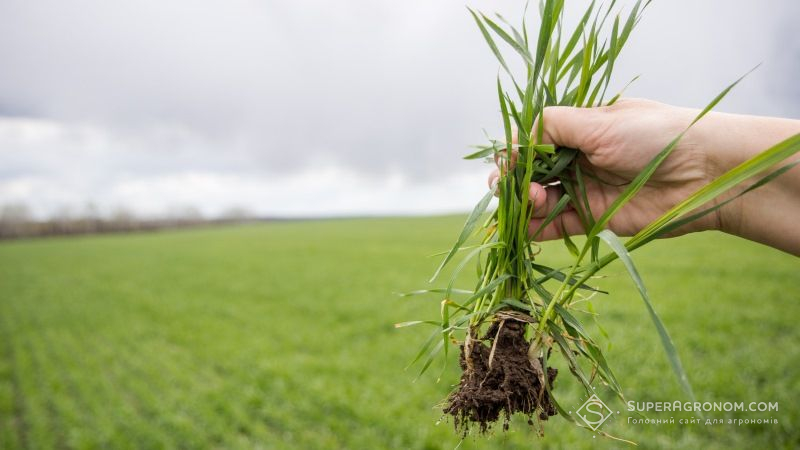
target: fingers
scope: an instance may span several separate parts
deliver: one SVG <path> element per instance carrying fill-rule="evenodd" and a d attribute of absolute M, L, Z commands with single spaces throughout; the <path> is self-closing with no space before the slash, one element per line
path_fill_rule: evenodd
<path fill-rule="evenodd" d="M 495 185 L 498 181 L 500 175 L 498 169 L 495 169 L 490 172 L 488 179 L 488 185 L 490 189 L 494 188 Z"/>
<path fill-rule="evenodd" d="M 590 156 L 598 149 L 598 133 L 605 131 L 608 115 L 600 108 L 580 108 L 555 106 L 545 108 L 543 115 L 543 130 L 542 143 L 554 144 L 558 147 L 568 147 L 581 150 L 585 154 Z M 545 218 L 554 208 L 561 196 L 560 187 L 554 186 L 545 187 L 537 183 L 531 183 L 529 195 L 534 206 L 531 222 L 529 224 L 529 233 L 535 234 L 543 224 Z M 535 238 L 540 241 L 560 239 L 565 233 L 569 235 L 582 234 L 585 230 L 576 211 L 567 208 L 543 228 Z M 505 155 L 495 155 L 495 161 L 499 169 L 492 172 L 489 177 L 489 184 L 492 188 L 498 181 L 501 173 L 505 173 L 506 167 L 513 167 L 517 158 L 517 151 L 511 151 L 510 166 L 505 163 Z M 533 131 L 537 130 L 538 125 L 534 124 Z"/>
<path fill-rule="evenodd" d="M 560 147 L 568 147 L 578 149 L 587 154 L 592 154 L 597 146 L 597 134 L 599 130 L 603 130 L 606 118 L 602 108 L 586 108 L 559 106 L 552 106 L 544 109 L 543 138 L 543 144 L 553 144 Z M 533 129 L 534 135 L 539 124 L 534 124 Z"/>
<path fill-rule="evenodd" d="M 529 189 L 529 197 L 533 205 L 533 209 L 532 218 L 544 218 L 554 209 L 561 195 L 559 186 L 543 186 L 537 183 L 531 183 Z M 498 181 L 500 176 L 499 170 L 495 169 L 489 176 L 488 181 L 489 188 L 493 188 Z"/>
<path fill-rule="evenodd" d="M 533 215 L 535 216 L 541 212 L 543 217 L 547 214 L 543 211 L 546 211 L 549 202 L 548 197 L 552 197 L 554 198 L 557 196 L 548 196 L 546 188 L 537 183 L 531 183 L 529 189 L 529 197 L 533 205 Z"/>
<path fill-rule="evenodd" d="M 559 147 L 567 147 L 581 150 L 584 154 L 591 155 L 598 147 L 597 137 L 598 133 L 605 129 L 605 124 L 608 120 L 608 115 L 604 113 L 603 107 L 586 108 L 559 106 L 551 106 L 544 109 L 543 118 L 544 116 L 542 143 L 547 144 L 553 144 Z M 494 156 L 495 164 L 504 174 L 507 167 L 514 167 L 519 153 L 514 149 L 509 156 L 506 150 L 498 152 Z M 534 137 L 538 128 L 538 117 L 532 128 Z M 516 131 L 512 140 L 512 144 L 518 144 L 518 135 Z M 510 157 L 509 164 L 506 163 Z"/>
<path fill-rule="evenodd" d="M 577 149 L 588 155 L 592 155 L 598 147 L 598 134 L 602 133 L 609 121 L 609 117 L 604 107 L 585 108 L 561 106 L 551 106 L 545 108 L 543 114 L 543 129 L 542 144 L 553 144 L 558 147 L 567 147 Z M 494 156 L 495 164 L 504 174 L 507 168 L 515 167 L 518 155 L 518 151 L 512 149 L 509 157 L 507 150 L 497 152 Z M 532 135 L 536 136 L 539 118 L 537 118 L 532 128 Z M 511 144 L 518 144 L 518 132 L 515 132 Z"/>
<path fill-rule="evenodd" d="M 540 219 L 545 217 L 553 211 L 563 194 L 562 189 L 559 185 L 555 185 L 543 186 L 537 183 L 531 183 L 529 196 L 532 201 L 537 198 L 540 200 L 532 202 L 534 205 L 532 214 L 532 218 L 536 219 Z M 567 209 L 571 209 L 571 206 L 567 205 Z"/>
<path fill-rule="evenodd" d="M 513 168 L 517 162 L 518 152 L 512 148 L 510 159 L 510 165 L 506 163 L 507 157 L 507 151 L 505 150 L 495 153 L 494 158 L 495 163 L 497 167 L 505 173 L 507 167 Z M 516 145 L 518 142 L 518 135 L 516 130 L 513 135 L 512 141 L 512 145 Z"/>
<path fill-rule="evenodd" d="M 495 163 L 497 167 L 505 173 L 507 168 L 514 168 L 518 157 L 518 151 L 513 149 L 510 158 L 510 163 L 507 163 L 507 152 L 504 150 L 495 153 L 494 158 Z"/>
<path fill-rule="evenodd" d="M 529 235 L 533 236 L 538 231 L 547 215 L 553 210 L 561 197 L 561 188 L 557 186 L 543 186 L 537 183 L 531 183 L 529 193 L 533 206 L 532 219 L 529 224 Z M 576 211 L 568 206 L 535 237 L 537 241 L 553 240 L 562 238 L 564 231 L 569 235 L 583 234 L 585 231 Z M 489 176 L 488 182 L 491 189 L 499 180 L 500 174 L 496 168 Z"/>

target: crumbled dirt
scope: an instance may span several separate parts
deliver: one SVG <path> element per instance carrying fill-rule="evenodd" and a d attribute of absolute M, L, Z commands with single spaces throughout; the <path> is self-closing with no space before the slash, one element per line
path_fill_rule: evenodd
<path fill-rule="evenodd" d="M 517 412 L 527 416 L 531 425 L 535 414 L 541 420 L 546 420 L 557 413 L 548 393 L 542 384 L 544 377 L 541 358 L 533 364 L 528 356 L 529 343 L 525 338 L 525 323 L 509 319 L 494 321 L 480 340 L 473 339 L 469 356 L 465 355 L 465 347 L 461 346 L 460 364 L 463 371 L 459 386 L 447 399 L 444 413 L 453 416 L 456 430 L 466 437 L 472 425 L 477 425 L 482 434 L 489 432 L 502 415 L 504 431 L 508 429 L 511 416 Z M 557 369 L 547 367 L 547 379 L 551 387 L 557 373 Z M 490 357 L 495 339 L 497 340 L 490 368 Z"/>

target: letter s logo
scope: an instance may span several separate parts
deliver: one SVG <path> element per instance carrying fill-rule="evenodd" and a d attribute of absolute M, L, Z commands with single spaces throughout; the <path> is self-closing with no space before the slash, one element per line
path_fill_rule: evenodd
<path fill-rule="evenodd" d="M 594 394 L 575 412 L 594 432 L 614 413 Z"/>

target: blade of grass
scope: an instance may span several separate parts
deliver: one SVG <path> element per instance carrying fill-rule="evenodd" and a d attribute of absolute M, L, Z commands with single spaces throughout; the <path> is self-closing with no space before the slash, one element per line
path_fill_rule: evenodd
<path fill-rule="evenodd" d="M 479 218 L 485 211 L 497 190 L 497 185 L 496 185 L 486 193 L 473 210 L 469 216 L 456 242 L 450 251 L 445 257 L 434 273 L 429 282 L 433 282 L 438 276 L 442 270 L 472 233 Z"/>
<path fill-rule="evenodd" d="M 435 293 L 440 294 L 448 292 L 447 289 L 440 288 L 431 289 L 417 290 L 404 293 L 398 293 L 397 295 L 401 297 L 406 297 L 422 295 Z M 450 293 L 457 294 L 471 295 L 475 293 L 470 290 L 456 289 L 454 288 L 449 290 Z"/>
<path fill-rule="evenodd" d="M 638 75 L 633 78 L 615 95 L 609 101 L 606 105 L 606 106 L 610 106 L 616 103 L 619 99 L 624 93 L 627 88 L 641 76 L 639 75 Z"/>
<path fill-rule="evenodd" d="M 474 19 L 488 45 L 500 64 L 507 74 L 513 79 L 513 75 L 506 62 L 502 54 L 498 48 L 491 35 L 475 11 L 468 7 L 467 8 Z"/>
<path fill-rule="evenodd" d="M 693 390 L 684 369 L 677 351 L 666 328 L 652 305 L 649 295 L 643 282 L 625 246 L 617 236 L 611 230 L 604 230 L 596 235 L 608 244 L 611 249 L 617 254 L 633 280 L 636 287 L 658 332 L 662 346 L 666 353 L 671 366 L 683 390 L 692 401 L 696 401 Z"/>
<path fill-rule="evenodd" d="M 509 118 L 509 114 L 502 88 L 501 82 L 499 76 L 497 78 L 497 90 L 500 104 L 505 137 L 506 141 L 506 147 L 507 149 L 511 147 L 513 143 L 512 140 L 512 133 L 511 126 Z M 510 158 L 508 161 L 508 165 L 510 165 Z"/>
<path fill-rule="evenodd" d="M 481 13 L 480 15 L 483 20 L 496 34 L 513 48 L 523 59 L 527 63 L 532 66 L 534 62 L 530 54 L 526 48 L 521 45 L 503 29 L 485 15 Z"/>
<path fill-rule="evenodd" d="M 569 195 L 562 196 L 554 207 L 547 215 L 540 226 L 537 228 L 536 232 L 532 235 L 531 240 L 537 239 L 546 226 L 552 222 L 564 209 L 570 201 Z"/>

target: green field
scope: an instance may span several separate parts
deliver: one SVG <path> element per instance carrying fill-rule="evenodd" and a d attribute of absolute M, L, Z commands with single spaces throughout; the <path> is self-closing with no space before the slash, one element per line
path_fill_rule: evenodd
<path fill-rule="evenodd" d="M 127 235 L 46 239 L 0 243 L 0 448 L 352 448 L 453 448 L 460 443 L 449 422 L 438 424 L 440 403 L 458 377 L 453 357 L 438 384 L 439 362 L 415 384 L 416 367 L 403 371 L 430 330 L 421 328 L 393 329 L 393 322 L 437 316 L 439 298 L 399 298 L 391 293 L 421 288 L 438 261 L 425 256 L 447 248 L 460 228 L 461 217 L 427 219 L 376 219 L 298 222 Z M 796 324 L 800 316 L 800 260 L 764 247 L 710 232 L 657 243 L 633 254 L 658 310 L 671 332 L 700 401 L 780 402 L 779 412 L 706 413 L 709 418 L 775 418 L 778 425 L 629 425 L 623 405 L 598 384 L 598 394 L 621 414 L 602 429 L 637 442 L 641 448 L 771 448 L 800 446 L 800 330 Z M 622 267 L 614 263 L 599 284 L 613 294 L 593 299 L 612 346 L 607 355 L 629 399 L 642 401 L 685 400 L 673 376 L 645 310 Z M 509 433 L 465 440 L 460 448 L 539 448 L 624 447 L 555 417 L 546 424 L 543 439 L 518 419 Z M 578 402 L 579 389 L 564 370 L 555 384 L 563 404 Z M 650 413 L 649 418 L 691 418 L 692 413 Z M 563 259 L 558 245 L 545 245 L 544 254 Z"/>

